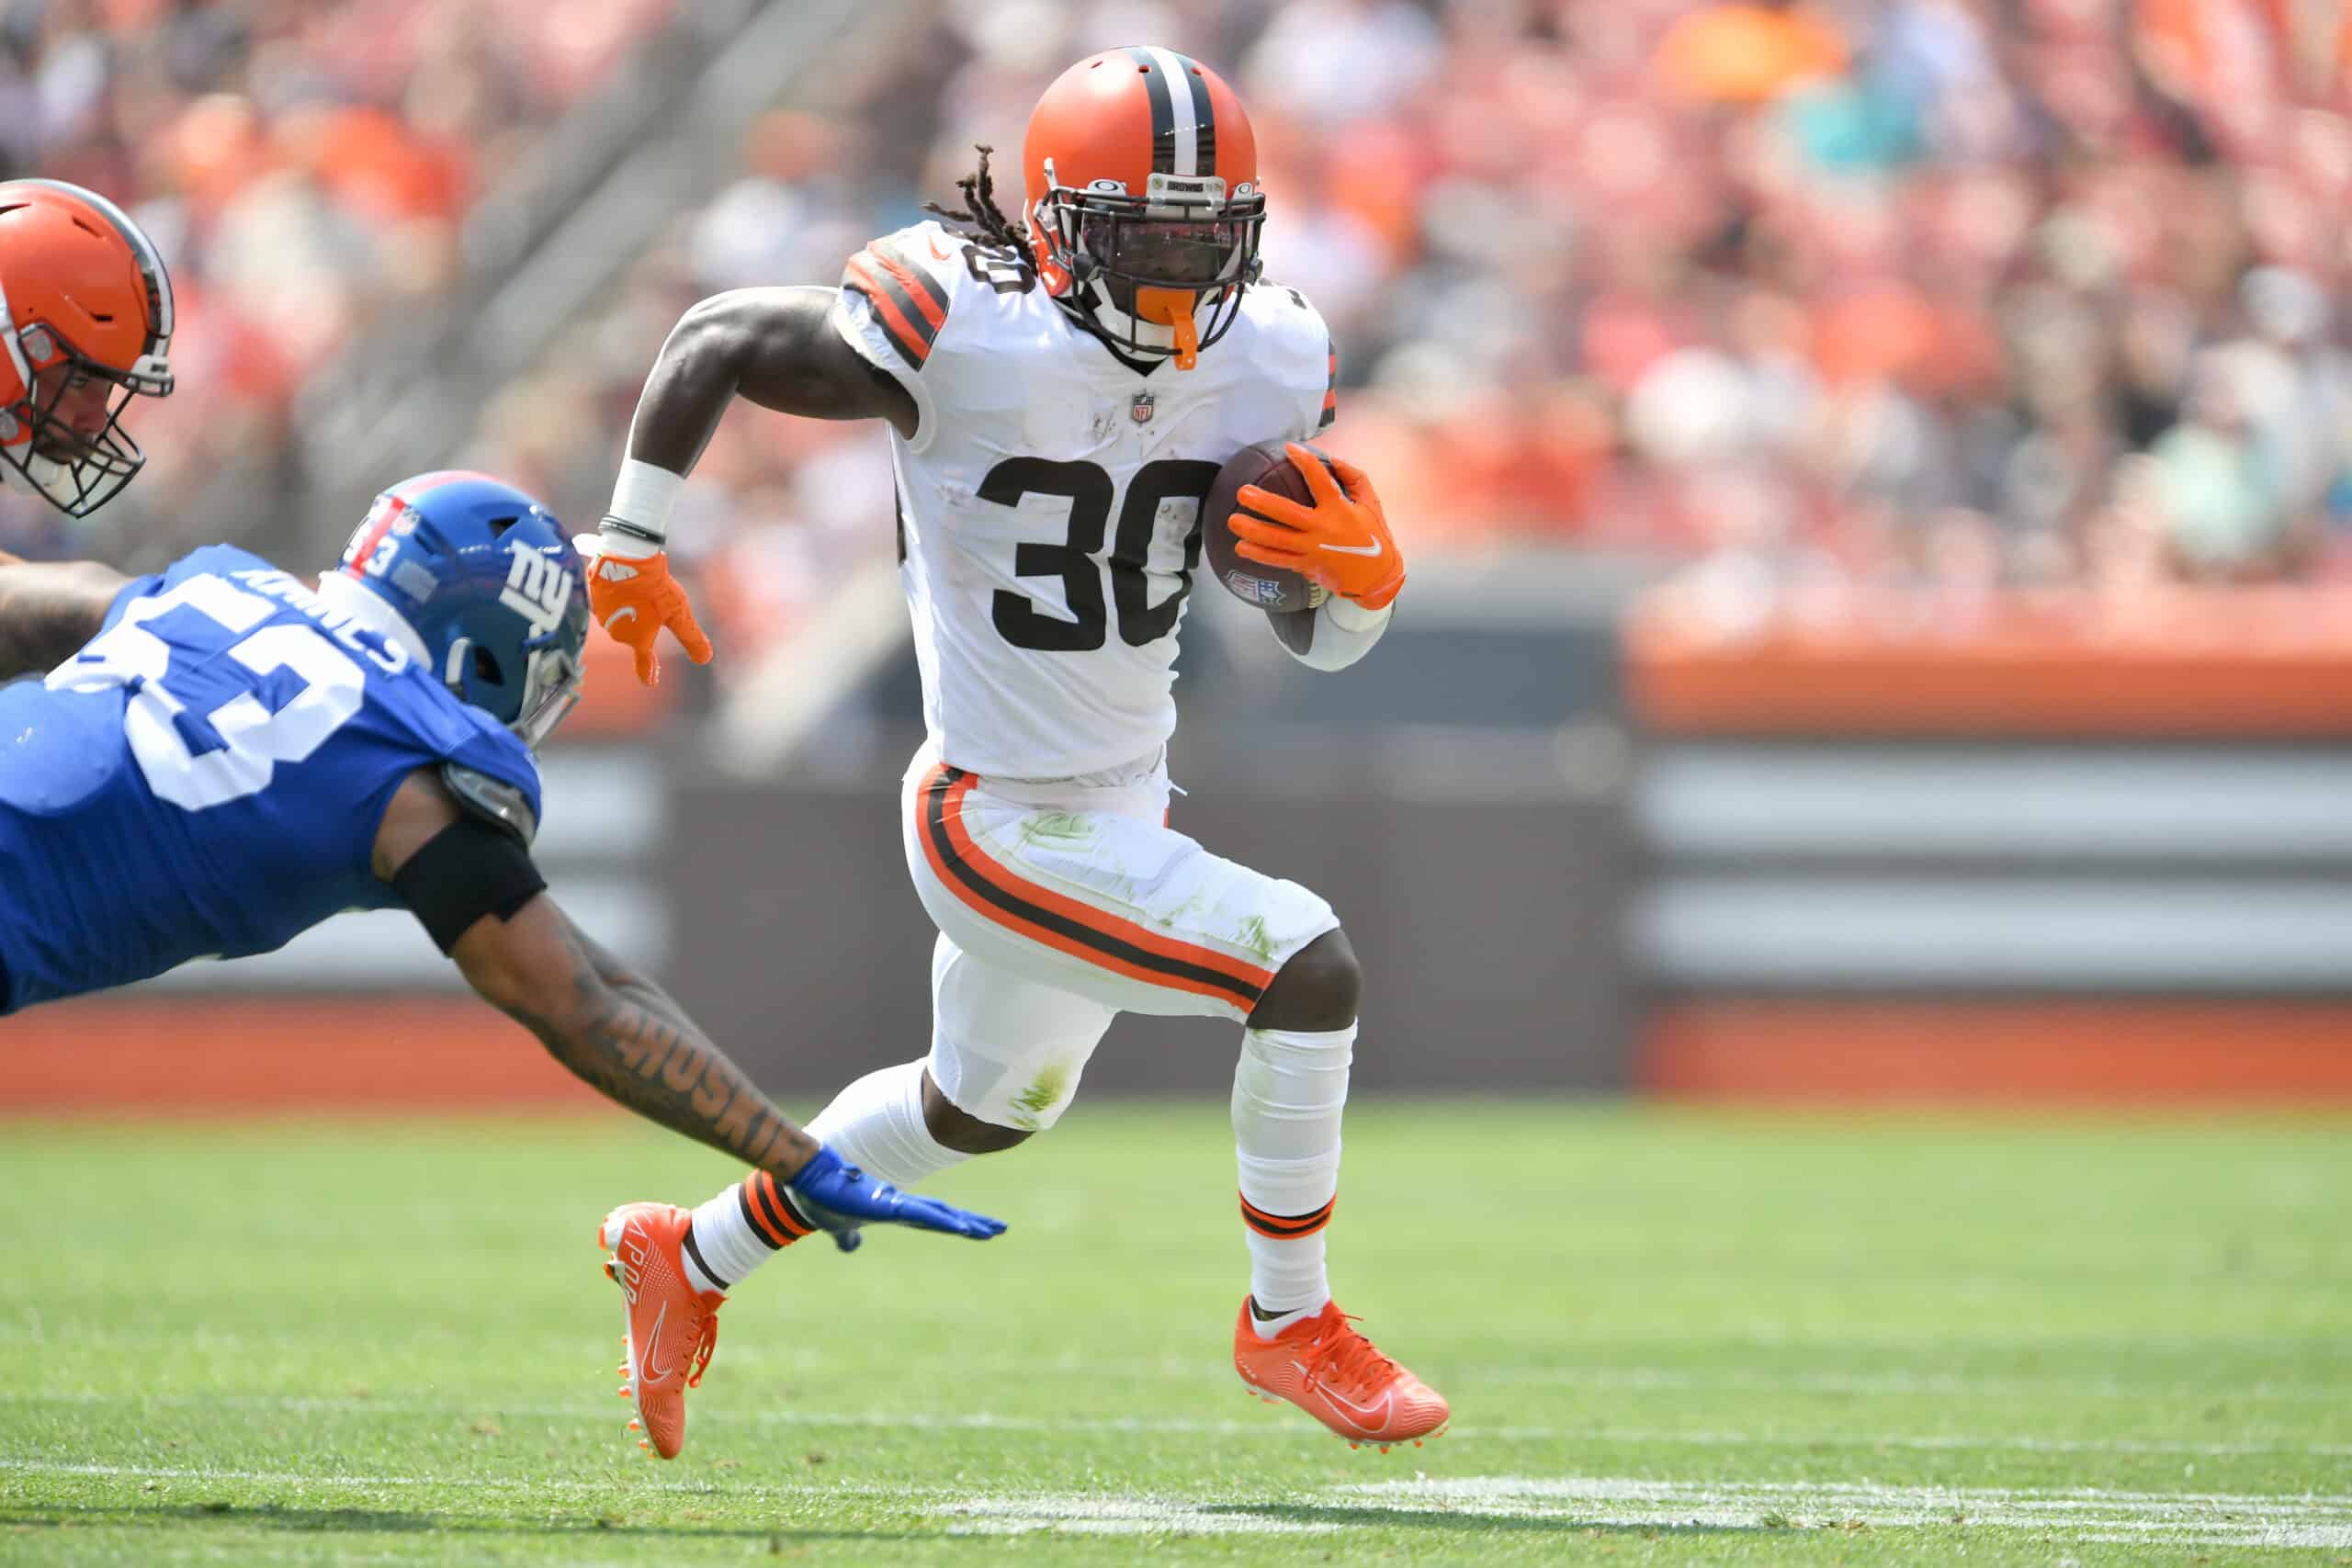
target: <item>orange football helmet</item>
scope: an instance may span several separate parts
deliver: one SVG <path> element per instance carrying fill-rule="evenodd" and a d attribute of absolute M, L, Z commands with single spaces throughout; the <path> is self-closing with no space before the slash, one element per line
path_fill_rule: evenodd
<path fill-rule="evenodd" d="M 1023 148 L 1027 229 L 1041 279 L 1075 322 L 1123 354 L 1144 359 L 1172 357 L 1180 369 L 1192 369 L 1200 350 L 1217 341 L 1236 320 L 1244 290 L 1257 279 L 1265 200 L 1258 186 L 1254 133 L 1236 95 L 1220 77 L 1191 58 L 1164 48 L 1146 46 L 1108 51 L 1073 64 L 1045 91 L 1029 119 Z"/>
<path fill-rule="evenodd" d="M 167 355 L 173 329 L 172 291 L 165 268 L 152 242 L 116 205 L 93 192 L 60 182 L 27 179 L 0 183 L 0 459 L 70 517 L 87 517 L 120 491 L 145 464 L 144 456 L 119 423 L 133 397 L 166 397 L 174 387 Z"/>

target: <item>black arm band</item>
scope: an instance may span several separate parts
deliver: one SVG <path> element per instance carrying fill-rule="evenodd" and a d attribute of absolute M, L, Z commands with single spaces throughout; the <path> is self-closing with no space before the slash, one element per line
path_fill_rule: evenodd
<path fill-rule="evenodd" d="M 451 823 L 413 853 L 391 877 L 391 886 L 402 903 L 416 915 L 442 953 L 448 954 L 463 933 L 487 915 L 508 920 L 547 886 L 526 850 L 511 834 L 469 815 Z"/>

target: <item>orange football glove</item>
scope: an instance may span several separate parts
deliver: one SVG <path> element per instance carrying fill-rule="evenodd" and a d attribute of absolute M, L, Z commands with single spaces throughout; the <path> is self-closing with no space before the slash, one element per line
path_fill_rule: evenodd
<path fill-rule="evenodd" d="M 1284 448 L 1293 465 L 1303 474 L 1316 502 L 1311 509 L 1254 485 L 1243 486 L 1237 494 L 1238 507 L 1228 525 L 1237 539 L 1236 554 L 1260 564 L 1295 571 L 1367 609 L 1383 609 L 1396 599 L 1405 581 L 1405 570 L 1377 496 L 1362 468 L 1334 458 L 1337 479 L 1312 448 L 1291 442 Z"/>
<path fill-rule="evenodd" d="M 664 626 L 673 634 L 695 664 L 707 664 L 713 657 L 713 647 L 695 619 L 684 589 L 671 574 L 665 551 L 638 558 L 597 553 L 586 565 L 592 615 L 614 638 L 632 649 L 638 679 L 648 687 L 659 682 L 661 667 L 655 645 Z"/>

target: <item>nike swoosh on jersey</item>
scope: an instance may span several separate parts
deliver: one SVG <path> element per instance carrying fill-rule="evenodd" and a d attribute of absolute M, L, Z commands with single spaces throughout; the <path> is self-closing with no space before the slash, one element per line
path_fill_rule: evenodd
<path fill-rule="evenodd" d="M 1326 543 L 1320 547 L 1326 551 L 1375 558 L 1384 553 L 1384 547 L 1377 538 L 1365 547 L 1346 547 Z"/>
<path fill-rule="evenodd" d="M 927 243 L 934 258 L 943 262 L 952 259 L 951 254 L 941 251 L 935 236 L 927 236 Z"/>

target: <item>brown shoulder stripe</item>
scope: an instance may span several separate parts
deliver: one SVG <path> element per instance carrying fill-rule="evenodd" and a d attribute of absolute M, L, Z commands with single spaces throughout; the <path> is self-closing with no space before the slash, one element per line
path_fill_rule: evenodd
<path fill-rule="evenodd" d="M 842 287 L 867 298 L 884 334 L 894 349 L 912 368 L 922 368 L 947 315 L 945 296 L 930 277 L 877 246 L 870 246 L 850 258 L 844 269 Z"/>

